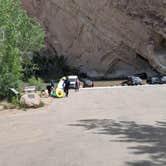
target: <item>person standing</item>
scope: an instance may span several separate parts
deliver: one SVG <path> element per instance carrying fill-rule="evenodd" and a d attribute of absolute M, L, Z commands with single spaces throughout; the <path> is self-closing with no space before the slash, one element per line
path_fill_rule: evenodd
<path fill-rule="evenodd" d="M 51 96 L 52 89 L 51 85 L 47 85 L 47 88 L 46 86 L 49 96 Z"/>
<path fill-rule="evenodd" d="M 48 91 L 50 97 L 51 95 L 52 94 L 54 90 L 55 84 L 53 80 L 51 80 L 49 86 L 48 84 L 47 89 Z"/>
<path fill-rule="evenodd" d="M 64 82 L 64 91 L 66 95 L 67 98 L 69 94 L 70 82 L 68 78 L 67 76 Z"/>
<path fill-rule="evenodd" d="M 52 80 L 51 79 L 50 84 L 51 88 L 54 89 L 55 85 L 54 81 Z"/>
<path fill-rule="evenodd" d="M 80 82 L 78 78 L 76 81 L 75 88 L 76 93 L 78 91 L 79 91 L 80 86 Z"/>

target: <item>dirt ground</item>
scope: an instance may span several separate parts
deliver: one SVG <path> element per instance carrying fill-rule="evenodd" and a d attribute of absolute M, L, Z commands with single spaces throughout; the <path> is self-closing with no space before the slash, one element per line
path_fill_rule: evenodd
<path fill-rule="evenodd" d="M 121 86 L 121 84 L 125 81 L 127 80 L 112 80 L 110 81 L 94 81 L 94 85 L 95 87 L 99 87 L 112 86 Z M 145 79 L 144 81 L 143 79 L 143 84 L 146 85 L 147 84 Z"/>
<path fill-rule="evenodd" d="M 21 111 L 13 114 L 0 115 L 0 165 L 5 166 L 78 166 L 162 166 L 166 165 L 166 90 L 166 85 L 160 85 L 154 86 L 144 85 L 146 86 L 128 87 L 109 87 L 82 89 L 78 92 L 70 91 L 69 98 L 57 99 L 53 99 L 49 105 L 41 109 L 35 110 L 30 110 L 25 112 Z"/>
<path fill-rule="evenodd" d="M 10 109 L 5 109 L 0 111 L 0 116 L 7 115 L 12 115 L 20 113 L 21 113 L 29 111 L 27 112 L 33 112 L 45 110 L 47 109 L 47 107 L 51 105 L 55 99 L 50 97 L 48 98 L 41 98 L 41 101 L 44 103 L 44 107 L 33 109 L 34 108 L 30 109 L 22 109 L 24 108 L 16 109 L 18 108 Z M 4 103 L 7 104 L 9 103 Z"/>

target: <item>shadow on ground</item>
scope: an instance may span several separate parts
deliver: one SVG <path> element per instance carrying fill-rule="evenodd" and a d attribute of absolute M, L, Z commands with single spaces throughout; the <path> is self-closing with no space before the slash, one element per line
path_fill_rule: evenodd
<path fill-rule="evenodd" d="M 138 124 L 133 121 L 121 121 L 117 122 L 110 119 L 90 119 L 88 120 L 81 120 L 77 123 L 79 124 L 70 125 L 70 126 L 74 126 L 83 127 L 87 130 L 91 130 L 94 134 L 99 134 L 112 135 L 116 136 L 116 139 L 110 141 L 114 141 L 123 143 L 136 143 L 136 145 L 134 146 L 130 146 L 127 148 L 132 151 L 134 155 L 143 155 L 145 154 L 150 156 L 148 160 L 141 160 L 134 162 L 127 162 L 126 164 L 129 166 L 165 166 L 166 164 L 166 122 L 156 122 L 156 125 L 146 125 Z"/>

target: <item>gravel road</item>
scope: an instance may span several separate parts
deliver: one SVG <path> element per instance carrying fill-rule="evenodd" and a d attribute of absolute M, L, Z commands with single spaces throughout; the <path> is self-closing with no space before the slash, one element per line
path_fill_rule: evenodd
<path fill-rule="evenodd" d="M 44 110 L 38 111 L 31 111 L 5 115 L 0 115 L 0 166 L 166 166 L 166 86 L 139 86 L 137 87 L 126 87 L 83 89 L 76 93 L 72 90 L 68 98 L 60 99 L 55 99 L 51 105 Z"/>

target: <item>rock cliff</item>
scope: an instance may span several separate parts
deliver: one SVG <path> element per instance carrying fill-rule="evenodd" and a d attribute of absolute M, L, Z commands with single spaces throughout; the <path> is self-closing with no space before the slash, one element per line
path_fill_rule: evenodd
<path fill-rule="evenodd" d="M 109 77 L 109 78 L 125 76 L 136 73 L 145 72 L 152 74 L 154 69 L 162 74 L 166 74 L 166 0 L 23 0 L 23 5 L 30 15 L 38 18 L 44 26 L 47 32 L 47 45 L 57 50 L 58 54 L 66 56 L 70 65 L 76 67 L 87 74 L 92 77 Z"/>

